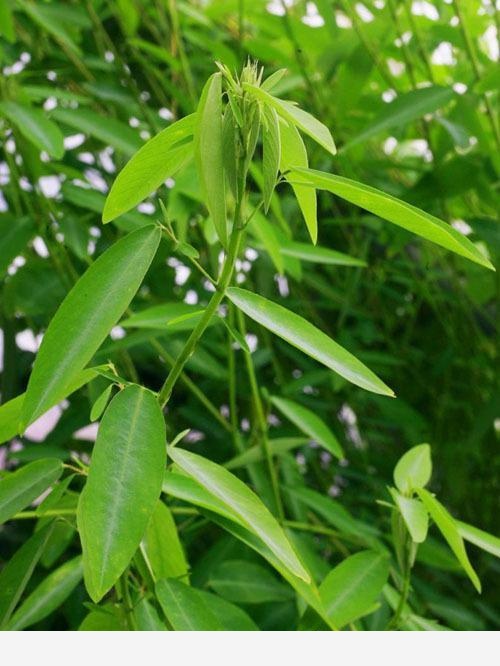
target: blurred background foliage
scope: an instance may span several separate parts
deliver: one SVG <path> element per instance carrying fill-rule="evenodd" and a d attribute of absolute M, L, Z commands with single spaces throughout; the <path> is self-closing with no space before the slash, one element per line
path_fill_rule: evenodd
<path fill-rule="evenodd" d="M 0 0 L 0 289 L 3 348 L 2 403 L 23 392 L 40 335 L 75 278 L 118 236 L 160 215 L 157 195 L 105 228 L 99 223 L 105 196 L 116 173 L 143 142 L 176 119 L 194 111 L 201 88 L 217 60 L 238 71 L 247 58 L 257 59 L 269 74 L 284 66 L 288 71 L 274 92 L 297 102 L 331 128 L 340 152 L 333 158 L 310 142 L 311 165 L 383 189 L 445 220 L 478 244 L 497 267 L 499 262 L 498 181 L 500 137 L 498 123 L 498 14 L 491 0 L 318 0 L 314 3 L 290 0 L 164 0 L 64 1 Z M 339 463 L 307 444 L 282 457 L 282 472 L 287 485 L 305 484 L 335 498 L 364 520 L 383 524 L 388 515 L 374 500 L 383 497 L 396 460 L 409 447 L 421 441 L 431 442 L 435 469 L 432 487 L 455 515 L 495 534 L 498 530 L 500 479 L 497 358 L 498 275 L 450 254 L 325 193 L 320 193 L 319 246 L 344 251 L 367 262 L 366 268 L 330 266 L 286 256 L 278 249 L 291 240 L 308 242 L 292 193 L 282 185 L 269 214 L 256 216 L 245 257 L 238 265 L 238 282 L 304 315 L 364 361 L 395 390 L 398 400 L 389 400 L 353 387 L 278 340 L 250 325 L 259 383 L 271 393 L 279 392 L 311 408 L 325 419 L 344 446 L 346 461 Z M 422 549 L 414 587 L 425 592 L 427 610 L 454 629 L 498 628 L 498 561 L 474 550 L 471 555 L 483 582 L 483 597 L 475 597 L 435 540 L 433 549 Z M 97 379 L 39 426 L 1 450 L 3 464 L 90 449 L 89 406 L 103 387 Z M 112 360 L 122 374 L 157 390 L 164 379 L 168 354 L 174 357 L 186 334 L 181 329 L 170 333 L 116 328 L 96 360 Z M 202 306 L 210 294 L 182 254 L 164 240 L 133 309 L 167 301 Z M 218 260 L 213 231 L 205 219 L 193 170 L 188 168 L 159 191 L 180 238 L 197 247 L 202 263 L 213 270 Z M 223 420 L 206 409 L 190 386 L 180 385 L 168 410 L 169 435 L 191 426 L 192 448 L 215 460 L 225 462 L 235 454 Z M 227 341 L 218 326 L 209 331 L 189 365 L 189 376 L 224 416 L 227 403 Z M 204 553 L 221 534 L 215 529 L 182 532 L 200 581 Z M 24 540 L 23 525 L 1 533 L 2 560 Z M 249 397 L 242 378 L 238 390 L 243 435 L 251 418 Z M 272 436 L 296 435 L 294 427 L 270 414 Z M 64 625 L 78 616 L 76 592 L 66 604 Z"/>

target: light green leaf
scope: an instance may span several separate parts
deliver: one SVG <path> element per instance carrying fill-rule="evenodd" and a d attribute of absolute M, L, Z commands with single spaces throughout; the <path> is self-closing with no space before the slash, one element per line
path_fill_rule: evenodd
<path fill-rule="evenodd" d="M 256 604 L 268 602 L 286 601 L 294 596 L 290 588 L 279 581 L 266 569 L 258 564 L 241 560 L 227 560 L 220 563 L 210 575 L 208 584 L 216 593 L 229 601 L 244 604 Z"/>
<path fill-rule="evenodd" d="M 5 101 L 0 103 L 0 115 L 4 115 L 12 123 L 17 127 L 23 136 L 41 151 L 45 151 L 50 155 L 58 159 L 64 155 L 64 149 L 63 136 L 57 125 L 46 117 L 43 111 L 11 101 Z"/>
<path fill-rule="evenodd" d="M 171 458 L 184 472 L 196 480 L 220 501 L 230 507 L 230 511 L 227 515 L 236 514 L 243 525 L 248 529 L 257 534 L 282 563 L 295 575 L 308 582 L 309 575 L 301 563 L 278 523 L 258 497 L 248 486 L 224 468 L 207 459 L 176 447 L 169 449 Z"/>
<path fill-rule="evenodd" d="M 48 616 L 63 603 L 79 583 L 82 577 L 82 568 L 81 555 L 65 563 L 46 577 L 25 600 L 14 614 L 6 628 L 10 631 L 19 631 L 36 623 Z"/>
<path fill-rule="evenodd" d="M 155 509 L 150 519 L 141 544 L 141 550 L 155 580 L 163 578 L 174 578 L 188 581 L 188 566 L 173 517 L 169 508 L 163 502 L 158 501 Z"/>
<path fill-rule="evenodd" d="M 166 438 L 164 418 L 155 396 L 149 391 L 136 385 L 130 385 L 114 397 L 103 417 L 93 451 L 88 478 L 78 504 L 77 524 L 82 544 L 85 583 L 90 596 L 96 603 L 116 582 L 125 569 L 139 546 L 160 494 L 166 460 L 165 448 Z"/>
<path fill-rule="evenodd" d="M 169 495 L 195 505 L 206 511 L 210 520 L 254 550 L 269 562 L 298 593 L 324 620 L 328 625 L 329 621 L 324 612 L 318 591 L 313 581 L 306 582 L 301 578 L 292 573 L 254 531 L 248 529 L 238 514 L 226 503 L 220 500 L 193 479 L 176 473 L 169 472 L 164 476 L 163 491 Z"/>
<path fill-rule="evenodd" d="M 187 141 L 194 131 L 195 114 L 191 114 L 169 126 L 142 146 L 120 172 L 116 178 L 106 199 L 103 214 L 103 222 L 107 223 L 130 210 L 159 188 L 167 178 L 172 177 L 186 162 L 192 153 L 192 143 Z"/>
<path fill-rule="evenodd" d="M 294 169 L 295 180 L 300 183 L 307 183 L 316 188 L 326 190 L 372 213 L 409 231 L 487 268 L 494 270 L 493 266 L 472 242 L 449 225 L 435 217 L 407 203 L 379 190 L 346 178 L 309 169 Z"/>
<path fill-rule="evenodd" d="M 465 540 L 475 545 L 485 551 L 490 553 L 500 559 L 500 538 L 490 534 L 480 529 L 461 521 L 455 520 L 456 526 L 461 537 Z"/>
<path fill-rule="evenodd" d="M 280 122 L 280 129 L 281 146 L 280 169 L 281 172 L 288 172 L 290 169 L 298 167 L 308 167 L 308 159 L 306 149 L 298 131 L 293 125 L 285 122 Z M 317 243 L 317 206 L 316 193 L 313 188 L 290 182 L 300 208 L 313 243 Z"/>
<path fill-rule="evenodd" d="M 101 416 L 105 409 L 108 403 L 113 388 L 112 384 L 105 388 L 95 401 L 92 407 L 90 414 L 90 418 L 91 422 L 97 421 Z"/>
<path fill-rule="evenodd" d="M 379 597 L 388 578 L 390 562 L 389 558 L 379 552 L 367 550 L 348 557 L 330 572 L 320 586 L 320 595 L 328 616 L 337 628 L 341 628 L 368 613 Z"/>
<path fill-rule="evenodd" d="M 169 622 L 176 631 L 253 631 L 259 629 L 246 613 L 236 606 L 210 593 L 191 587 L 174 579 L 163 579 L 156 584 L 156 595 Z"/>
<path fill-rule="evenodd" d="M 15 553 L 5 565 L 0 574 L 0 627 L 4 626 L 8 621 L 24 591 L 41 556 L 54 527 L 53 522 L 34 533 Z"/>
<path fill-rule="evenodd" d="M 371 137 L 394 127 L 400 128 L 426 115 L 434 112 L 444 106 L 454 97 L 455 93 L 451 87 L 447 88 L 439 86 L 430 86 L 408 92 L 399 96 L 392 102 L 385 105 L 382 113 L 353 139 L 341 148 L 342 153 L 353 146 L 363 142 Z"/>
<path fill-rule="evenodd" d="M 391 494 L 398 508 L 411 536 L 412 540 L 416 543 L 423 543 L 427 537 L 428 525 L 428 513 L 425 507 L 420 500 L 406 497 L 402 495 L 392 488 L 389 488 Z"/>
<path fill-rule="evenodd" d="M 431 450 L 429 444 L 421 444 L 413 447 L 400 458 L 394 469 L 394 480 L 399 491 L 405 495 L 409 495 L 414 489 L 425 487 L 430 480 L 432 472 Z"/>
<path fill-rule="evenodd" d="M 279 273 L 283 275 L 285 268 L 284 261 L 281 253 L 280 242 L 273 226 L 259 210 L 254 210 L 248 226 L 249 232 L 261 243 Z"/>
<path fill-rule="evenodd" d="M 86 134 L 88 134 L 128 156 L 134 154 L 142 145 L 142 141 L 136 131 L 121 121 L 114 118 L 107 117 L 86 109 L 57 108 L 51 114 L 57 121 Z"/>
<path fill-rule="evenodd" d="M 332 155 L 336 155 L 336 148 L 331 134 L 328 128 L 310 114 L 302 110 L 292 102 L 280 99 L 273 96 L 261 88 L 258 88 L 250 84 L 244 83 L 243 88 L 270 107 L 275 109 L 279 115 L 308 135 Z"/>
<path fill-rule="evenodd" d="M 197 119 L 195 131 L 195 146 L 197 167 L 200 179 L 205 195 L 206 204 L 215 227 L 219 239 L 224 246 L 227 244 L 227 227 L 224 171 L 223 167 L 222 116 L 222 77 L 220 73 L 216 73 L 209 78 L 202 93 L 197 112 Z"/>
<path fill-rule="evenodd" d="M 90 360 L 130 303 L 141 283 L 159 244 L 161 232 L 158 227 L 150 225 L 131 233 L 117 242 L 99 257 L 80 278 L 61 304 L 46 331 L 32 370 L 22 410 L 22 423 L 24 427 L 53 404 L 55 398 L 67 387 Z"/>
<path fill-rule="evenodd" d="M 278 410 L 304 433 L 314 440 L 339 459 L 344 457 L 344 453 L 337 439 L 325 423 L 312 411 L 293 401 L 275 396 L 272 396 L 271 402 Z"/>
<path fill-rule="evenodd" d="M 314 246 L 304 243 L 287 241 L 279 247 L 282 255 L 292 257 L 311 263 L 317 263 L 325 265 L 334 265 L 363 267 L 367 265 L 365 261 L 328 248 L 318 246 Z"/>
<path fill-rule="evenodd" d="M 423 488 L 417 488 L 416 490 L 423 503 L 459 562 L 478 592 L 481 592 L 481 583 L 469 560 L 464 544 L 457 527 L 455 521 L 442 504 L 426 490 Z"/>
<path fill-rule="evenodd" d="M 13 12 L 8 0 L 0 0 L 0 35 L 4 36 L 8 42 L 13 43 L 16 41 L 16 36 L 13 18 Z"/>
<path fill-rule="evenodd" d="M 227 297 L 249 317 L 300 350 L 328 367 L 352 383 L 372 392 L 383 395 L 394 396 L 393 391 L 382 382 L 373 372 L 346 350 L 331 339 L 324 333 L 302 317 L 263 297 L 246 290 L 231 287 L 226 292 Z"/>
<path fill-rule="evenodd" d="M 47 458 L 35 461 L 22 467 L 14 472 L 7 474 L 0 482 L 0 525 L 4 523 L 35 500 L 52 484 L 61 476 L 63 469 L 61 460 Z"/>
<path fill-rule="evenodd" d="M 286 73 L 288 71 L 284 68 L 283 68 L 276 71 L 264 80 L 261 85 L 261 89 L 269 92 L 276 85 L 277 85 Z"/>
<path fill-rule="evenodd" d="M 77 631 L 127 631 L 128 627 L 125 615 L 122 608 L 118 606 L 113 602 L 111 602 L 97 607 L 85 616 Z"/>
<path fill-rule="evenodd" d="M 269 107 L 265 107 L 264 112 L 264 117 L 265 123 L 262 131 L 263 151 L 263 188 L 264 210 L 267 214 L 273 192 L 276 184 L 281 155 L 281 145 L 278 116 L 275 110 Z"/>

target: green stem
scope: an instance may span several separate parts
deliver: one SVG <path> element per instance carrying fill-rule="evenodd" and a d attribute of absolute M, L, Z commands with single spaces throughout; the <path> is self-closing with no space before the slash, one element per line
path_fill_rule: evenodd
<path fill-rule="evenodd" d="M 168 403 L 173 389 L 185 365 L 194 352 L 197 344 L 203 334 L 225 295 L 225 291 L 229 284 L 234 270 L 234 266 L 238 255 L 243 229 L 240 223 L 240 214 L 238 213 L 235 218 L 235 223 L 234 228 L 220 278 L 217 284 L 217 289 L 213 294 L 208 304 L 202 317 L 189 337 L 185 345 L 170 371 L 158 395 L 158 400 L 162 408 Z M 237 212 L 241 209 L 241 205 L 237 207 Z"/>

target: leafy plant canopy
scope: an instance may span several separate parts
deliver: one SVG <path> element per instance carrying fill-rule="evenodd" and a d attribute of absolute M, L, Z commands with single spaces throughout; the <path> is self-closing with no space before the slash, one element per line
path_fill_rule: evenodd
<path fill-rule="evenodd" d="M 268 2 L 137 2 L 0 0 L 0 325 L 4 359 L 0 369 L 0 629 L 7 630 L 271 631 L 482 630 L 499 628 L 498 583 L 498 396 L 495 376 L 499 245 L 497 210 L 499 157 L 497 17 L 493 3 L 481 0 Z"/>

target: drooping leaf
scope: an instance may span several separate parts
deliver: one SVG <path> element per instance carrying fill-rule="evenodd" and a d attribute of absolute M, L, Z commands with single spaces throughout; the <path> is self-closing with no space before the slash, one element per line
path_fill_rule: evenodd
<path fill-rule="evenodd" d="M 196 160 L 200 179 L 204 192 L 207 206 L 219 239 L 224 246 L 227 244 L 227 229 L 224 172 L 223 164 L 222 115 L 222 77 L 219 72 L 210 77 L 206 84 L 198 106 L 195 133 L 195 142 Z"/>
<path fill-rule="evenodd" d="M 293 591 L 275 578 L 268 570 L 257 564 L 242 560 L 227 560 L 220 563 L 210 575 L 207 583 L 216 593 L 229 601 L 244 604 L 256 604 L 268 602 L 285 601 L 293 597 Z"/>
<path fill-rule="evenodd" d="M 281 152 L 279 122 L 277 114 L 275 110 L 269 107 L 265 107 L 264 114 L 265 124 L 263 130 L 263 187 L 264 211 L 267 213 L 276 182 L 280 163 Z"/>
<path fill-rule="evenodd" d="M 173 517 L 169 508 L 159 500 L 147 526 L 141 545 L 142 552 L 155 580 L 163 578 L 174 578 L 188 581 L 188 566 Z"/>
<path fill-rule="evenodd" d="M 281 172 L 288 172 L 290 169 L 298 167 L 308 167 L 308 161 L 307 152 L 301 137 L 294 125 L 286 122 L 281 122 L 279 127 L 281 144 L 280 169 Z M 317 241 L 317 206 L 316 193 L 313 188 L 306 186 L 298 185 L 292 182 L 292 187 L 303 216 L 312 241 L 315 245 Z"/>
<path fill-rule="evenodd" d="M 428 526 L 428 513 L 425 507 L 420 500 L 403 496 L 394 489 L 390 488 L 391 494 L 398 508 L 412 538 L 415 543 L 420 543 L 424 542 L 427 536 Z"/>
<path fill-rule="evenodd" d="M 325 423 L 312 411 L 293 401 L 275 396 L 271 397 L 272 404 L 287 418 L 303 432 L 339 459 L 344 457 L 344 453 L 340 444 L 335 436 Z"/>
<path fill-rule="evenodd" d="M 4 101 L 0 103 L 0 114 L 6 117 L 10 122 L 14 124 L 25 138 L 41 151 L 45 151 L 53 157 L 60 159 L 64 154 L 64 149 L 63 136 L 60 130 L 56 124 L 47 118 L 46 114 L 41 110 L 22 104 L 10 101 Z"/>
<path fill-rule="evenodd" d="M 416 490 L 424 505 L 464 570 L 472 582 L 477 591 L 481 593 L 481 583 L 469 560 L 464 544 L 454 520 L 442 504 L 429 492 L 423 488 L 417 488 Z"/>
<path fill-rule="evenodd" d="M 151 225 L 131 233 L 114 244 L 90 266 L 65 298 L 48 326 L 34 364 L 22 409 L 22 425 L 26 426 L 29 422 L 48 409 L 91 359 L 111 329 L 118 321 L 136 293 L 153 258 L 159 243 L 161 233 L 158 227 Z"/>
<path fill-rule="evenodd" d="M 446 105 L 455 95 L 453 88 L 435 85 L 410 91 L 397 97 L 394 101 L 384 106 L 383 112 L 356 136 L 341 148 L 343 153 L 353 146 L 363 142 L 372 137 L 394 127 L 400 128 L 428 114 L 432 113 Z"/>
<path fill-rule="evenodd" d="M 82 556 L 78 556 L 66 562 L 46 577 L 21 604 L 12 617 L 6 628 L 10 631 L 19 631 L 36 623 L 48 616 L 60 606 L 67 598 L 79 583 L 82 577 Z"/>
<path fill-rule="evenodd" d="M 309 576 L 297 556 L 278 523 L 259 498 L 248 486 L 224 468 L 203 457 L 175 447 L 169 449 L 170 455 L 176 464 L 187 474 L 197 481 L 219 500 L 230 507 L 229 515 L 236 514 L 245 527 L 255 533 L 293 574 L 308 582 Z"/>
<path fill-rule="evenodd" d="M 14 472 L 10 473 L 4 478 L 0 480 L 0 525 L 10 519 L 17 513 L 29 505 L 36 499 L 53 483 L 61 476 L 63 469 L 61 461 L 56 459 L 41 459 L 33 462 L 20 468 Z"/>
<path fill-rule="evenodd" d="M 243 88 L 270 107 L 275 109 L 280 116 L 297 127 L 309 136 L 331 154 L 335 156 L 336 150 L 335 145 L 331 134 L 328 128 L 310 114 L 301 109 L 292 102 L 280 99 L 270 95 L 267 91 L 247 83 L 243 83 Z"/>
<path fill-rule="evenodd" d="M 130 210 L 159 188 L 164 181 L 173 176 L 186 162 L 192 152 L 192 143 L 187 141 L 194 131 L 195 114 L 191 114 L 169 126 L 142 146 L 120 172 L 114 181 L 106 200 L 103 212 L 103 222 L 107 223 Z"/>
<path fill-rule="evenodd" d="M 160 494 L 166 459 L 165 449 L 166 441 L 165 425 L 162 412 L 154 395 L 149 391 L 136 385 L 130 385 L 114 397 L 103 417 L 94 448 L 88 478 L 78 504 L 77 523 L 82 545 L 85 583 L 90 596 L 96 603 L 112 587 L 123 572 L 139 546 Z"/>
<path fill-rule="evenodd" d="M 472 242 L 452 227 L 435 217 L 407 203 L 379 190 L 346 178 L 310 169 L 295 169 L 289 179 L 299 183 L 308 183 L 313 187 L 326 190 L 372 213 L 409 231 L 487 268 L 494 270 L 493 266 Z"/>
<path fill-rule="evenodd" d="M 229 299 L 248 316 L 272 332 L 337 373 L 352 383 L 369 391 L 383 395 L 394 396 L 393 391 L 388 387 L 371 371 L 350 353 L 305 319 L 281 306 L 259 295 L 243 289 L 231 287 L 226 292 Z"/>
<path fill-rule="evenodd" d="M 327 614 L 337 628 L 341 628 L 366 614 L 372 609 L 388 579 L 390 559 L 379 552 L 367 550 L 348 557 L 331 571 L 320 586 L 320 595 Z"/>
<path fill-rule="evenodd" d="M 22 545 L 5 565 L 0 574 L 0 628 L 8 622 L 22 595 L 41 556 L 54 527 L 53 522 L 36 532 L 27 540 Z"/>
<path fill-rule="evenodd" d="M 176 631 L 252 631 L 259 629 L 245 612 L 236 606 L 210 593 L 189 586 L 174 579 L 162 579 L 156 585 L 156 595 L 168 620 Z"/>
<path fill-rule="evenodd" d="M 425 487 L 430 480 L 432 472 L 431 450 L 429 444 L 422 444 L 413 447 L 402 456 L 396 465 L 394 472 L 394 480 L 396 485 L 400 492 L 406 495 L 410 494 L 415 489 Z"/>

